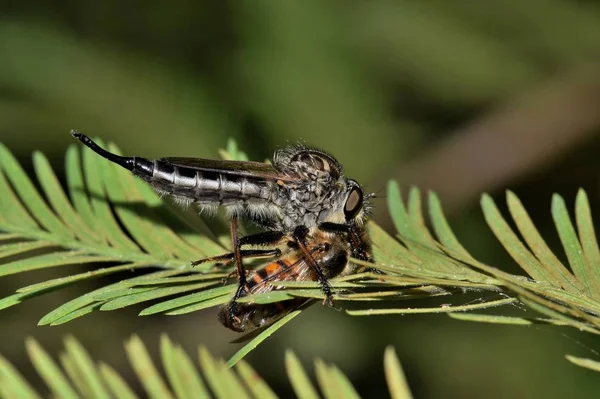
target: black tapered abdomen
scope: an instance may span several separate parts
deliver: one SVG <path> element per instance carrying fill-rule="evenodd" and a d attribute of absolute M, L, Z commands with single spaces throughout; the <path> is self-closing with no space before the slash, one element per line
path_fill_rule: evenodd
<path fill-rule="evenodd" d="M 72 131 L 72 135 L 98 154 L 130 171 L 150 184 L 159 192 L 172 195 L 185 201 L 194 201 L 206 204 L 227 205 L 245 204 L 249 199 L 264 200 L 269 199 L 272 183 L 258 177 L 244 176 L 227 171 L 221 172 L 177 165 L 163 159 L 151 160 L 141 157 L 123 157 L 104 150 L 88 137 L 80 132 Z"/>
<path fill-rule="evenodd" d="M 178 166 L 161 160 L 143 161 L 152 163 L 152 173 L 148 173 L 146 165 L 140 163 L 138 168 L 134 169 L 133 173 L 145 180 L 158 190 L 175 196 L 192 200 L 203 203 L 222 205 L 241 203 L 251 198 L 260 199 L 268 199 L 270 191 L 266 181 L 256 178 L 225 173 L 199 170 L 182 166 Z"/>

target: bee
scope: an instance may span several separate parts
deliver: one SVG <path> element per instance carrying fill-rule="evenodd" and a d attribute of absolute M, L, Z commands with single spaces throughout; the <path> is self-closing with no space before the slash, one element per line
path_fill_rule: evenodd
<path fill-rule="evenodd" d="M 339 275 L 349 266 L 348 257 L 372 262 L 371 246 L 365 226 L 370 210 L 370 200 L 374 194 L 364 194 L 358 182 L 345 176 L 342 167 L 334 157 L 321 150 L 301 145 L 290 145 L 275 151 L 272 163 L 202 159 L 198 158 L 170 157 L 152 160 L 136 156 L 130 157 L 120 156 L 103 149 L 81 132 L 71 131 L 72 135 L 97 154 L 128 170 L 151 185 L 159 194 L 172 196 L 176 201 L 186 204 L 195 203 L 204 211 L 212 212 L 219 206 L 224 207 L 231 220 L 230 225 L 232 252 L 195 261 L 192 265 L 208 262 L 234 262 L 236 269 L 238 287 L 225 315 L 221 311 L 220 320 L 229 328 L 241 330 L 248 326 L 264 325 L 275 317 L 268 315 L 286 304 L 266 306 L 254 310 L 236 302 L 240 297 L 270 289 L 270 280 L 316 280 L 325 294 L 324 304 L 333 306 L 332 291 L 328 279 Z M 247 258 L 272 258 L 277 260 L 254 272 L 249 281 L 243 262 Z M 258 233 L 240 237 L 238 233 L 238 218 L 250 221 L 264 230 Z"/>
<path fill-rule="evenodd" d="M 319 277 L 310 263 L 314 261 L 323 272 L 325 278 L 330 279 L 335 277 L 349 275 L 356 272 L 358 267 L 349 260 L 353 256 L 351 243 L 339 235 L 333 235 L 318 231 L 307 242 L 307 254 L 303 253 L 291 240 L 287 244 L 293 248 L 289 252 L 277 259 L 251 272 L 245 285 L 245 295 L 259 294 L 283 288 L 283 286 L 273 286 L 271 282 L 302 281 L 318 281 Z M 219 319 L 226 327 L 239 332 L 246 332 L 265 327 L 271 324 L 288 313 L 311 301 L 304 298 L 296 298 L 289 300 L 267 304 L 238 303 L 234 301 L 222 307 L 219 312 Z"/>

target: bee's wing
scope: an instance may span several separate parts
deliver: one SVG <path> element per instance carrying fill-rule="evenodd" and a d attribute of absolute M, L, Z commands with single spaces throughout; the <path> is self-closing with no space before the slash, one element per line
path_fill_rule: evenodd
<path fill-rule="evenodd" d="M 293 253 L 274 262 L 268 264 L 261 268 L 257 269 L 251 277 L 255 282 L 250 291 L 253 295 L 270 291 L 274 288 L 270 283 L 276 281 L 306 281 L 311 280 L 311 269 L 304 255 L 299 251 Z"/>
<path fill-rule="evenodd" d="M 285 255 L 275 262 L 271 262 L 254 271 L 248 280 L 249 294 L 258 294 L 268 292 L 276 289 L 271 283 L 275 281 L 310 281 L 315 279 L 307 258 L 302 251 L 298 250 Z M 229 313 L 225 313 L 224 324 L 237 331 L 252 331 L 249 336 L 254 336 L 255 332 L 262 330 L 292 311 L 311 304 L 315 300 L 303 298 L 295 298 L 280 302 L 264 304 L 245 303 L 235 310 L 235 317 L 231 317 Z M 316 262 L 322 261 L 322 254 L 314 253 Z M 224 311 L 231 312 L 231 307 Z M 241 339 L 247 339 L 247 335 Z"/>
<path fill-rule="evenodd" d="M 298 178 L 287 175 L 276 169 L 273 165 L 266 163 L 250 161 L 217 160 L 196 158 L 178 157 L 166 157 L 159 160 L 175 166 L 201 171 L 219 173 L 230 175 L 239 176 L 256 177 L 269 180 L 294 181 L 298 181 Z"/>

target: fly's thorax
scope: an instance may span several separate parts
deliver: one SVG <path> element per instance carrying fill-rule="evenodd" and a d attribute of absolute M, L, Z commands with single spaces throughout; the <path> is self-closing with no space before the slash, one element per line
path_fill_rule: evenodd
<path fill-rule="evenodd" d="M 320 220 L 321 215 L 341 210 L 340 193 L 344 192 L 344 186 L 338 182 L 334 182 L 328 186 L 322 185 L 310 181 L 291 185 L 286 185 L 279 187 L 278 193 L 273 202 L 281 211 L 281 228 L 286 231 L 293 231 L 297 226 L 302 225 L 310 228 L 317 225 Z"/>

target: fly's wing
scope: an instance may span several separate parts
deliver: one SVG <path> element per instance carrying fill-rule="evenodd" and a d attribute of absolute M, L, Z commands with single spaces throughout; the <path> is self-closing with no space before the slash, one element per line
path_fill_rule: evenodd
<path fill-rule="evenodd" d="M 278 180 L 285 181 L 298 181 L 298 178 L 289 176 L 288 174 L 283 173 L 270 164 L 260 162 L 246 161 L 213 160 L 209 159 L 178 157 L 166 157 L 158 160 L 181 168 L 186 168 L 198 171 L 205 172 L 221 173 L 227 175 L 253 177 L 276 181 Z"/>

